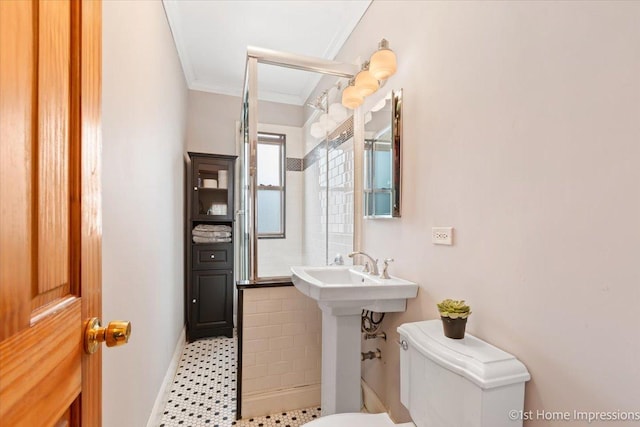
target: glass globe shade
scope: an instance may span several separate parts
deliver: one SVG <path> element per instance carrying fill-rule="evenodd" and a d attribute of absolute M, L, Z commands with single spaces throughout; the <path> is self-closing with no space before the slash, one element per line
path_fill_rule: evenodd
<path fill-rule="evenodd" d="M 368 96 L 375 92 L 379 87 L 379 83 L 377 79 L 372 75 L 370 71 L 365 69 L 361 71 L 356 75 L 355 80 L 355 87 L 359 90 L 361 95 L 364 97 Z"/>
<path fill-rule="evenodd" d="M 348 117 L 348 113 L 345 107 L 341 104 L 336 102 L 337 103 L 332 103 L 329 107 L 328 112 L 329 116 L 337 123 L 341 123 Z"/>
<path fill-rule="evenodd" d="M 318 118 L 318 123 L 323 127 L 325 131 L 329 132 L 335 128 L 337 124 L 328 114 L 324 113 Z"/>
<path fill-rule="evenodd" d="M 394 52 L 389 49 L 382 48 L 373 54 L 370 60 L 369 71 L 374 78 L 378 80 L 385 80 L 396 72 L 397 66 L 396 56 Z"/>
<path fill-rule="evenodd" d="M 325 130 L 320 123 L 316 122 L 311 125 L 310 130 L 310 134 L 315 138 L 319 138 L 324 137 L 326 133 Z"/>
<path fill-rule="evenodd" d="M 355 86 L 349 86 L 343 91 L 342 98 L 342 105 L 350 109 L 355 109 L 363 103 L 364 99 L 363 97 Z"/>

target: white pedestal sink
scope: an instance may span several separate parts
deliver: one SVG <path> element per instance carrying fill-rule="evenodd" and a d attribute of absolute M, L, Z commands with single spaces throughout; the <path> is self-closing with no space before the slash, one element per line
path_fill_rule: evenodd
<path fill-rule="evenodd" d="M 406 299 L 416 297 L 418 288 L 416 283 L 393 277 L 385 279 L 362 272 L 362 267 L 356 266 L 303 267 L 292 267 L 292 280 L 296 288 L 305 295 L 317 301 L 322 313 L 322 360 L 321 399 L 322 415 L 350 412 L 359 412 L 361 407 L 360 396 L 360 328 L 361 310 L 366 309 L 378 312 L 400 312 L 406 310 Z"/>

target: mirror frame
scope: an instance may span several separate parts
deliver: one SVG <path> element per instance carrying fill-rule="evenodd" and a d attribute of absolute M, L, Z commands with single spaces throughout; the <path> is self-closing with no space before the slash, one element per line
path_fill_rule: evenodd
<path fill-rule="evenodd" d="M 395 90 L 391 90 L 391 113 L 389 118 L 391 130 L 391 196 L 391 213 L 382 215 L 369 212 L 367 198 L 363 197 L 363 205 L 364 217 L 370 219 L 380 219 L 397 218 L 401 217 L 402 174 L 402 142 L 403 120 L 402 116 L 403 88 Z M 363 178 L 368 175 L 375 172 L 372 165 L 365 163 L 363 166 Z M 363 187 L 363 195 L 366 189 Z M 369 170 L 367 174 L 367 167 Z"/>
<path fill-rule="evenodd" d="M 392 217 L 401 217 L 402 161 L 402 136 L 403 124 L 402 115 L 403 89 L 392 90 L 392 137 L 393 141 L 392 148 L 393 166 L 392 164 L 393 187 L 393 196 Z"/>

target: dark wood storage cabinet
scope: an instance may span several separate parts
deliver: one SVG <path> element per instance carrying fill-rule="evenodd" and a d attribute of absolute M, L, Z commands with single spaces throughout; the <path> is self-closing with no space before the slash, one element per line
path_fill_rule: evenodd
<path fill-rule="evenodd" d="M 186 161 L 186 175 L 185 262 L 185 308 L 187 328 L 187 337 L 190 342 L 198 338 L 224 335 L 233 337 L 234 252 L 234 168 L 236 156 L 219 155 L 189 152 Z"/>

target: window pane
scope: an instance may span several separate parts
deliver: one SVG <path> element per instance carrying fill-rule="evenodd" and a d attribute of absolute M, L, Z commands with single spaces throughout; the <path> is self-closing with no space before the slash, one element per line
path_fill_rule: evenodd
<path fill-rule="evenodd" d="M 266 185 L 281 186 L 281 144 L 264 144 L 258 143 L 257 148 L 257 175 L 258 185 L 268 186 Z"/>
<path fill-rule="evenodd" d="M 274 190 L 257 190 L 257 228 L 258 234 L 274 234 L 282 233 L 281 224 L 281 209 L 282 205 L 281 202 L 282 192 Z"/>

